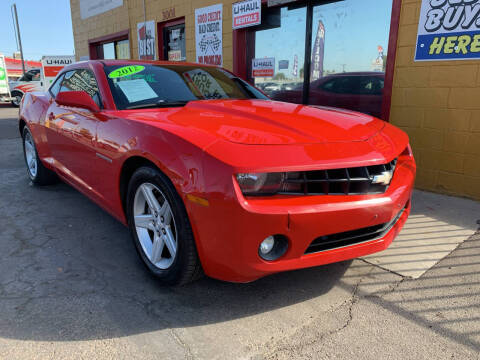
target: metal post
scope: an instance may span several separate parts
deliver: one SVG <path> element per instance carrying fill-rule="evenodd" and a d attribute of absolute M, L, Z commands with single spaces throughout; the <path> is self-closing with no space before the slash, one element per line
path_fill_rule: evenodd
<path fill-rule="evenodd" d="M 143 0 L 144 19 L 145 36 L 144 49 L 144 57 L 146 57 L 147 38 L 146 20 L 146 13 L 145 0 Z"/>
<path fill-rule="evenodd" d="M 307 4 L 306 25 L 305 53 L 304 68 L 303 100 L 302 103 L 308 105 L 310 85 L 311 57 L 312 45 L 311 47 L 312 40 L 313 6 L 310 0 Z"/>
<path fill-rule="evenodd" d="M 19 48 L 21 57 L 22 66 L 23 74 L 25 74 L 25 66 L 24 61 L 23 50 L 21 40 L 21 38 L 19 26 L 17 12 L 16 5 L 15 2 L 12 6 L 14 11 L 15 18 L 16 28 L 18 39 Z"/>

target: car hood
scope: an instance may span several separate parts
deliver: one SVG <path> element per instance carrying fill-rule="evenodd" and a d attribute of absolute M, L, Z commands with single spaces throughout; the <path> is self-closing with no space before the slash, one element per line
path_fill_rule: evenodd
<path fill-rule="evenodd" d="M 180 108 L 123 110 L 121 117 L 125 117 L 138 121 L 152 123 L 159 127 L 172 126 L 189 133 L 205 134 L 207 138 L 223 140 L 233 143 L 248 145 L 283 145 L 361 142 L 370 139 L 385 126 L 384 122 L 371 116 L 350 111 L 332 108 L 312 106 L 307 106 L 267 100 L 203 100 L 201 101 L 192 101 Z"/>
<path fill-rule="evenodd" d="M 325 108 L 262 100 L 210 100 L 206 101 L 193 101 L 174 112 L 167 115 L 167 119 L 178 125 L 194 128 L 233 143 L 252 145 L 315 144 L 322 143 L 351 142 L 366 141 L 380 131 L 384 126 L 384 122 L 367 115 L 331 108 Z"/>

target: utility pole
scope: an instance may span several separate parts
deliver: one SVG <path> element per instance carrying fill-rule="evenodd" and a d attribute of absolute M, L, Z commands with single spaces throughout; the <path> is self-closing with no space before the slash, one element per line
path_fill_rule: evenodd
<path fill-rule="evenodd" d="M 147 41 L 147 37 L 146 20 L 146 13 L 145 0 L 143 0 L 144 19 L 144 21 L 145 36 L 144 49 L 144 56 L 146 59 L 146 53 Z"/>
<path fill-rule="evenodd" d="M 19 28 L 18 17 L 17 12 L 16 5 L 15 2 L 12 6 L 13 11 L 14 13 L 16 26 L 16 30 L 18 38 L 18 42 L 21 58 L 23 74 L 25 74 L 25 68 L 23 52 L 21 40 L 20 30 Z"/>

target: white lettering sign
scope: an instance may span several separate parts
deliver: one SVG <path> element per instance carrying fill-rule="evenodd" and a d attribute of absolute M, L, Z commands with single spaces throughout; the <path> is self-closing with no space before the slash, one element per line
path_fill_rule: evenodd
<path fill-rule="evenodd" d="M 223 63 L 222 34 L 222 24 L 223 20 L 222 9 L 223 9 L 222 4 L 218 4 L 198 9 L 195 9 L 195 28 L 196 50 L 196 58 L 198 63 L 205 64 L 219 65 L 220 67 Z"/>
<path fill-rule="evenodd" d="M 233 18 L 232 16 L 233 25 L 233 29 L 236 29 L 251 26 L 257 25 L 261 24 L 261 0 L 248 0 L 232 4 L 232 10 Z"/>
<path fill-rule="evenodd" d="M 121 6 L 123 5 L 123 0 L 80 0 L 80 7 L 81 19 L 85 19 L 105 12 Z"/>
<path fill-rule="evenodd" d="M 44 88 L 47 89 L 51 84 L 61 70 L 67 65 L 73 64 L 75 61 L 75 56 L 43 56 L 41 61 L 42 67 L 42 71 L 44 78 Z"/>
<path fill-rule="evenodd" d="M 273 77 L 275 74 L 275 58 L 258 58 L 252 60 L 252 77 Z"/>
<path fill-rule="evenodd" d="M 420 13 L 415 59 L 416 61 L 437 60 L 453 60 L 476 59 L 480 59 L 480 0 L 423 0 Z"/>
<path fill-rule="evenodd" d="M 146 60 L 155 60 L 155 21 L 148 21 L 146 22 L 142 22 L 137 24 L 137 28 L 138 48 L 139 59 Z"/>

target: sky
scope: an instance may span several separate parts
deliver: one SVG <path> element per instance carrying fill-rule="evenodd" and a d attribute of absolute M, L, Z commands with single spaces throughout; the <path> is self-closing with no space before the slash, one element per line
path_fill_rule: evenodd
<path fill-rule="evenodd" d="M 319 20 L 323 21 L 325 28 L 325 41 L 324 70 L 337 72 L 368 71 L 372 71 L 372 62 L 378 55 L 377 47 L 381 45 L 384 49 L 384 56 L 387 52 L 392 6 L 392 0 L 346 0 L 339 2 L 315 6 L 313 16 L 313 28 L 312 43 L 315 41 Z M 303 66 L 305 35 L 305 8 L 289 10 L 283 7 L 281 15 L 281 27 L 256 33 L 256 52 L 255 57 L 274 57 L 277 65 L 276 74 L 278 70 L 278 60 L 289 60 L 289 70 L 281 70 L 290 78 L 295 54 L 297 54 L 299 61 L 299 69 Z"/>
<path fill-rule="evenodd" d="M 7 56 L 12 56 L 13 52 L 17 51 L 17 47 L 11 10 L 11 4 L 16 3 L 21 36 L 24 55 L 25 60 L 40 60 L 43 55 L 74 55 L 74 46 L 70 7 L 70 0 L 0 0 L 0 52 Z"/>

